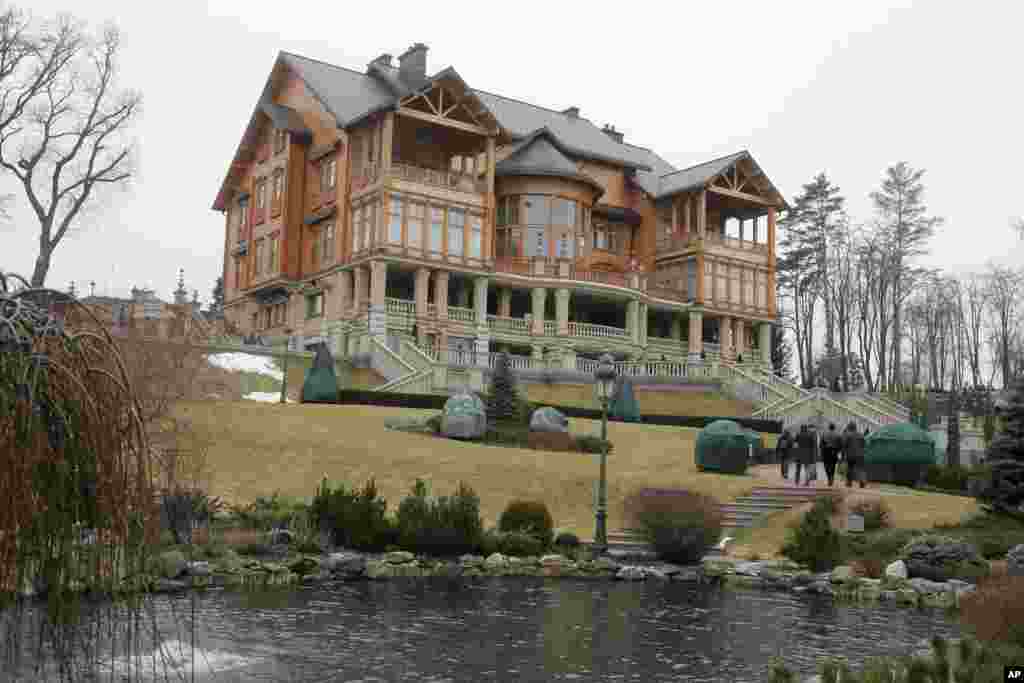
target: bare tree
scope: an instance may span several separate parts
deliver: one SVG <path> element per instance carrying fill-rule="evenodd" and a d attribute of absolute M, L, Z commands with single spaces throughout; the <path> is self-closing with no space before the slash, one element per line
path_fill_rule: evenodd
<path fill-rule="evenodd" d="M 990 342 L 995 366 L 1000 369 L 1004 388 L 1010 386 L 1014 368 L 1013 357 L 1018 341 L 1022 303 L 1024 295 L 1024 271 L 990 263 L 987 270 L 985 294 L 989 315 Z"/>
<path fill-rule="evenodd" d="M 893 317 L 892 332 L 891 383 L 896 384 L 902 368 L 901 357 L 902 334 L 901 309 L 908 290 L 912 289 L 911 279 L 916 276 L 907 270 L 913 259 L 927 253 L 927 244 L 944 220 L 937 217 L 929 217 L 923 199 L 924 186 L 921 180 L 925 170 L 912 168 L 905 162 L 901 162 L 888 168 L 880 190 L 870 194 L 877 212 L 891 238 L 887 241 L 892 253 L 892 311 Z"/>
<path fill-rule="evenodd" d="M 63 16 L 53 24 L 34 29 L 16 10 L 10 10 L 0 18 L 0 168 L 15 176 L 39 223 L 39 250 L 31 280 L 33 286 L 43 286 L 55 251 L 70 229 L 103 195 L 101 189 L 122 185 L 133 176 L 133 143 L 126 138 L 128 130 L 140 112 L 142 98 L 137 92 L 118 88 L 120 38 L 116 27 L 106 27 L 96 39 L 87 35 L 76 20 Z"/>
<path fill-rule="evenodd" d="M 977 389 L 983 385 L 981 355 L 984 344 L 985 296 L 985 283 L 982 277 L 972 273 L 963 279 L 961 289 L 963 300 L 961 308 L 962 314 L 963 330 L 966 337 L 966 353 L 972 381 L 972 386 Z"/>

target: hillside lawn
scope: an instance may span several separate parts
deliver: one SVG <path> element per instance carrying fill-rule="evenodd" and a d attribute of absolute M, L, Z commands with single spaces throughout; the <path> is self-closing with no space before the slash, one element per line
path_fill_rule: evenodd
<path fill-rule="evenodd" d="M 361 486 L 372 475 L 392 511 L 420 476 L 430 483 L 433 495 L 451 494 L 460 480 L 470 484 L 480 496 L 482 517 L 492 526 L 508 502 L 518 498 L 540 499 L 547 504 L 557 525 L 590 540 L 593 532 L 593 493 L 599 470 L 597 456 L 488 446 L 389 430 L 384 427 L 386 418 L 432 415 L 436 412 L 400 408 L 262 403 L 251 401 L 205 401 L 179 403 L 177 411 L 191 420 L 199 437 L 208 443 L 209 492 L 239 504 L 276 492 L 310 500 L 324 475 L 331 481 Z M 756 483 L 754 477 L 697 473 L 692 452 L 697 430 L 663 426 L 649 426 L 610 422 L 608 435 L 615 447 L 609 458 L 609 530 L 622 527 L 624 497 L 635 489 L 649 486 L 700 490 L 724 502 L 749 492 Z M 570 430 L 577 434 L 600 434 L 600 421 L 570 418 Z"/>

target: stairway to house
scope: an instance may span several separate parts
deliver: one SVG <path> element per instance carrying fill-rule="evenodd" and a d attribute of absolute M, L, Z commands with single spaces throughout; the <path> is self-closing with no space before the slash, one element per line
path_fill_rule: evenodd
<path fill-rule="evenodd" d="M 730 531 L 757 526 L 767 515 L 784 511 L 813 500 L 820 496 L 828 494 L 832 489 L 791 486 L 766 487 L 755 487 L 748 496 L 741 496 L 734 501 L 720 506 L 723 516 L 723 535 L 728 536 Z M 609 554 L 613 556 L 628 557 L 653 555 L 653 550 L 638 529 L 622 529 L 608 533 Z"/>

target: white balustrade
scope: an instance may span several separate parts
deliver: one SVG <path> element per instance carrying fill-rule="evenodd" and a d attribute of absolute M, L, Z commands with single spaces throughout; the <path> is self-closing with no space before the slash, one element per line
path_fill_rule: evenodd
<path fill-rule="evenodd" d="M 489 327 L 495 330 L 502 330 L 516 333 L 529 334 L 529 321 L 525 318 L 520 318 L 488 315 L 488 323 Z"/>
<path fill-rule="evenodd" d="M 619 338 L 624 339 L 628 336 L 626 330 L 620 328 L 589 323 L 575 322 L 569 322 L 569 336 L 580 337 L 607 338 Z"/>
<path fill-rule="evenodd" d="M 449 320 L 470 323 L 475 322 L 476 317 L 474 309 L 452 306 L 448 306 L 448 314 Z"/>

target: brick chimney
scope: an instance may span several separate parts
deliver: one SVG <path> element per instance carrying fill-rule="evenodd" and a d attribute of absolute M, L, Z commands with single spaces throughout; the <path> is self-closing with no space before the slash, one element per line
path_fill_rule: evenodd
<path fill-rule="evenodd" d="M 602 128 L 602 132 L 603 132 L 618 143 L 623 143 L 623 133 L 617 131 L 611 124 L 607 124 Z"/>
<path fill-rule="evenodd" d="M 379 64 L 386 67 L 390 67 L 392 60 L 392 54 L 384 53 L 379 56 L 372 61 L 371 64 Z"/>
<path fill-rule="evenodd" d="M 399 57 L 399 66 L 400 76 L 403 80 L 414 82 L 426 78 L 426 59 L 428 48 L 424 43 L 415 43 Z"/>
<path fill-rule="evenodd" d="M 574 106 L 566 109 L 561 112 L 566 115 L 571 119 L 575 119 L 579 118 L 580 111 L 578 107 Z"/>

